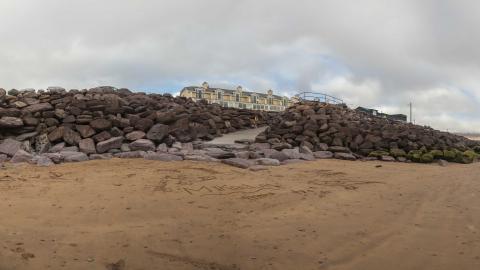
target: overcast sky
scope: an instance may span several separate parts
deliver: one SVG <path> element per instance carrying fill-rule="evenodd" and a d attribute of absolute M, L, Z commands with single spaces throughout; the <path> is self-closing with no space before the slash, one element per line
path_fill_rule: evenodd
<path fill-rule="evenodd" d="M 330 1 L 318 0 L 307 1 L 233 0 L 50 0 L 0 0 L 0 86 L 6 89 L 41 88 L 56 85 L 68 88 L 88 88 L 98 85 L 111 85 L 141 91 L 178 93 L 183 86 L 201 84 L 204 80 L 215 86 L 240 85 L 251 90 L 265 90 L 271 87 L 276 93 L 291 95 L 303 90 L 321 91 L 342 98 L 352 107 L 363 106 L 375 108 L 388 113 L 408 113 L 408 102 L 413 102 L 415 123 L 452 131 L 480 131 L 480 1 L 419 1 L 397 0 Z"/>

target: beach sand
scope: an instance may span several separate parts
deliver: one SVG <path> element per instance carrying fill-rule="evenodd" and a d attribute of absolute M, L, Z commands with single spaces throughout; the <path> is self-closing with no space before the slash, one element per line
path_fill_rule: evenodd
<path fill-rule="evenodd" d="M 195 162 L 167 162 L 113 159 L 106 161 L 93 161 L 45 167 L 6 164 L 0 171 L 1 220 L 0 227 L 0 269 L 200 269 L 367 269 L 371 270 L 400 269 L 480 269 L 480 163 L 468 165 L 451 164 L 447 166 L 396 163 L 325 160 L 292 164 L 256 172 L 230 167 L 222 164 Z"/>

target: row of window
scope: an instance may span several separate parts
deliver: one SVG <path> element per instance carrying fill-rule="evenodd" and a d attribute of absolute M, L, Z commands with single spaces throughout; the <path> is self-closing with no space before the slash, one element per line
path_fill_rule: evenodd
<path fill-rule="evenodd" d="M 202 99 L 204 98 L 203 93 L 203 91 L 196 90 L 196 99 Z M 223 95 L 221 92 L 217 92 L 217 100 L 223 100 Z M 258 101 L 258 99 L 256 95 L 253 95 L 252 98 L 252 103 L 256 104 Z M 270 105 L 274 104 L 273 103 L 273 99 L 272 97 L 268 97 L 267 99 L 267 103 Z M 240 102 L 240 94 L 236 94 L 235 96 L 235 100 L 236 102 Z M 288 105 L 288 101 L 286 99 L 282 100 L 282 106 L 286 106 Z"/>

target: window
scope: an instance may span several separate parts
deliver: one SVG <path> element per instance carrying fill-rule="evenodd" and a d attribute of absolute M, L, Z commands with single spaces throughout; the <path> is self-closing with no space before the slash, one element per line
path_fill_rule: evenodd
<path fill-rule="evenodd" d="M 222 92 L 218 91 L 220 92 L 217 92 L 217 100 L 222 100 L 223 94 L 222 96 Z"/>
<path fill-rule="evenodd" d="M 236 94 L 235 99 L 236 102 L 240 102 L 240 95 L 238 94 Z"/>
<path fill-rule="evenodd" d="M 197 90 L 196 93 L 196 98 L 198 99 L 202 99 L 203 97 L 203 91 L 199 90 Z"/>
<path fill-rule="evenodd" d="M 269 105 L 273 104 L 273 98 L 269 97 L 268 100 L 268 104 L 271 104 Z"/>
<path fill-rule="evenodd" d="M 257 96 L 254 95 L 252 98 L 253 99 L 252 103 L 256 104 L 257 102 Z"/>

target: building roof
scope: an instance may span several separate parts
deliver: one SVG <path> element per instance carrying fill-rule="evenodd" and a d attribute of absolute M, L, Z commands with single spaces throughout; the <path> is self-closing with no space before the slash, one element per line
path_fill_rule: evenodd
<path fill-rule="evenodd" d="M 256 92 L 246 91 L 242 90 L 242 94 L 245 96 L 249 96 L 256 95 L 256 96 L 265 98 L 269 97 L 268 94 Z M 219 90 L 223 92 L 223 93 L 227 93 L 233 95 L 237 90 L 228 89 L 220 88 L 207 88 L 206 91 L 209 91 L 214 92 Z M 189 86 L 184 88 L 183 87 L 182 91 L 187 90 L 195 91 L 197 89 L 204 89 L 203 87 L 197 86 Z M 273 95 L 271 96 L 277 99 L 280 99 L 287 98 L 282 96 L 277 95 Z"/>

